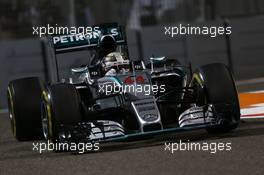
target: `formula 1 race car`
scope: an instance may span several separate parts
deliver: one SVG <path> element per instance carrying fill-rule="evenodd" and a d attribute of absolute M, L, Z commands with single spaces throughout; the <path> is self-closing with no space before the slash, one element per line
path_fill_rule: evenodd
<path fill-rule="evenodd" d="M 237 93 L 232 75 L 226 66 L 220 63 L 209 64 L 200 67 L 193 73 L 191 67 L 182 65 L 176 60 L 163 57 L 152 57 L 147 64 L 141 60 L 133 61 L 129 58 L 124 29 L 116 24 L 106 24 L 96 28 L 92 34 L 86 35 L 81 34 L 73 35 L 54 36 L 50 39 L 55 58 L 57 54 L 82 50 L 94 51 L 89 64 L 70 70 L 77 78 L 62 82 L 58 79 L 57 83 L 44 83 L 37 77 L 24 78 L 11 81 L 8 87 L 8 103 L 12 130 L 16 138 L 21 141 L 45 138 L 54 142 L 97 142 L 123 141 L 127 139 L 148 135 L 153 135 L 204 128 L 211 133 L 221 133 L 231 131 L 238 126 L 240 119 L 240 111 Z"/>

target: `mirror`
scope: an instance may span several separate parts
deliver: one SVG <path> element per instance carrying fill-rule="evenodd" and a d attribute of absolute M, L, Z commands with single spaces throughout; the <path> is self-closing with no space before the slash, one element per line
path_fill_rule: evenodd
<path fill-rule="evenodd" d="M 78 68 L 73 68 L 72 67 L 71 72 L 76 73 L 80 73 L 87 72 L 88 68 L 86 67 L 80 67 Z"/>
<path fill-rule="evenodd" d="M 165 58 L 165 56 L 161 57 L 150 57 L 150 60 L 153 61 L 163 61 Z"/>

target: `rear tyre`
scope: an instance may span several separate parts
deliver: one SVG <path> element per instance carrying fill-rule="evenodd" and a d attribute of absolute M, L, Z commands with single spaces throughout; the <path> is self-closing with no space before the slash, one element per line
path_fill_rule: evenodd
<path fill-rule="evenodd" d="M 55 142 L 59 139 L 59 129 L 61 125 L 74 125 L 82 121 L 81 106 L 81 101 L 78 93 L 74 85 L 70 84 L 60 83 L 62 84 L 55 84 L 50 86 L 47 90 L 43 91 L 42 96 L 42 125 L 44 137 L 48 140 Z"/>
<path fill-rule="evenodd" d="M 41 100 L 41 94 L 43 87 L 43 83 L 39 78 L 35 77 L 29 78 L 24 78 L 11 81 L 8 86 L 7 93 L 8 103 L 9 115 L 11 123 L 11 128 L 13 133 L 17 140 L 22 141 L 39 139 L 43 138 L 41 127 L 42 129 L 41 120 L 41 106 L 40 108 Z"/>
<path fill-rule="evenodd" d="M 237 128 L 240 121 L 240 110 L 238 97 L 234 81 L 231 73 L 225 65 L 220 63 L 213 63 L 215 64 L 210 64 L 200 67 L 194 74 L 193 78 L 193 82 L 197 88 L 197 94 L 198 102 L 201 105 L 209 104 L 213 104 L 215 108 L 215 112 L 221 115 L 221 123 L 218 125 L 207 129 L 209 133 L 224 133 Z"/>

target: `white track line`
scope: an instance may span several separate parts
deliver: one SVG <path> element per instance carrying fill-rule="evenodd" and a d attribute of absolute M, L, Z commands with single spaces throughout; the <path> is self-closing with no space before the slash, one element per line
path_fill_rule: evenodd
<path fill-rule="evenodd" d="M 263 113 L 264 113 L 264 103 L 258 103 L 260 104 L 255 104 L 247 108 L 242 108 L 241 110 L 241 114 L 244 115 L 251 115 L 255 114 L 257 115 Z"/>
<path fill-rule="evenodd" d="M 264 119 L 264 116 L 241 116 L 241 119 Z"/>

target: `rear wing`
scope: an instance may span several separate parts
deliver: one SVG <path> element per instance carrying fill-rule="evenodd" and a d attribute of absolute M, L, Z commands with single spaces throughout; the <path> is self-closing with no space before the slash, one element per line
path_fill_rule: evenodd
<path fill-rule="evenodd" d="M 105 24 L 97 26 L 93 26 L 90 31 L 89 31 L 85 33 L 74 34 L 62 35 L 57 35 L 53 36 L 50 38 L 50 42 L 54 49 L 55 53 L 56 54 L 69 52 L 77 50 L 88 49 L 92 49 L 96 48 L 99 44 L 101 37 L 105 35 L 112 35 L 118 45 L 126 44 L 126 39 L 125 32 L 124 28 L 120 26 L 116 23 L 108 23 L 110 24 Z"/>
<path fill-rule="evenodd" d="M 121 26 L 120 26 L 116 23 L 106 23 L 108 24 L 104 24 L 91 27 L 93 29 L 85 34 L 81 33 L 77 34 L 57 35 L 51 36 L 48 38 L 48 42 L 50 47 L 47 47 L 52 50 L 48 53 L 51 53 L 51 57 L 54 58 L 55 62 L 56 70 L 56 80 L 54 79 L 53 78 L 52 82 L 60 82 L 59 67 L 58 63 L 57 54 L 59 54 L 76 51 L 83 50 L 88 50 L 97 49 L 100 43 L 101 38 L 106 35 L 110 35 L 114 38 L 117 45 L 121 45 L 126 51 L 128 54 L 128 51 L 126 39 L 125 28 Z"/>

